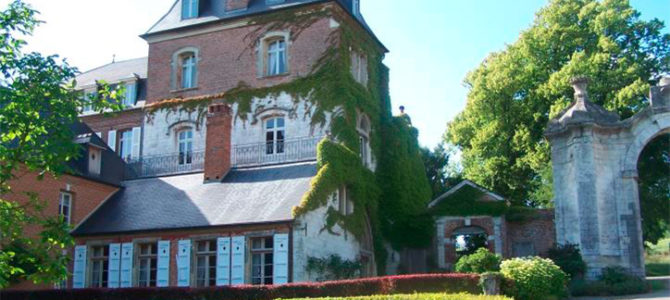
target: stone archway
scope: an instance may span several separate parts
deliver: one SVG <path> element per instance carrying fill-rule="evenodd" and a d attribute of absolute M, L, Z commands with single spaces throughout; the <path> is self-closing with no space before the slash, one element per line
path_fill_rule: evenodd
<path fill-rule="evenodd" d="M 637 276 L 644 276 L 643 245 L 638 187 L 637 162 L 642 151 L 651 140 L 662 134 L 670 132 L 670 78 L 662 78 L 660 85 L 652 88 L 650 94 L 651 105 L 631 118 L 620 120 L 618 115 L 588 101 L 586 78 L 577 78 L 572 82 L 575 93 L 575 102 L 558 117 L 550 121 L 546 134 L 551 144 L 554 187 L 557 243 L 562 244 L 570 243 L 578 245 L 588 266 L 587 278 L 593 279 L 600 275 L 602 268 L 613 265 L 622 266 Z"/>

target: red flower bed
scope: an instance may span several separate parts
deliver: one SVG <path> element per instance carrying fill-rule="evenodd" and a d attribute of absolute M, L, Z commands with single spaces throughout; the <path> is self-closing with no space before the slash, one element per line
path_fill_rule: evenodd
<path fill-rule="evenodd" d="M 224 300 L 233 299 L 238 300 L 249 299 L 270 300 L 278 298 L 315 297 L 332 297 L 423 292 L 461 292 L 480 293 L 482 289 L 478 286 L 479 276 L 475 274 L 420 274 L 367 278 L 348 280 L 307 283 L 295 283 L 273 286 L 254 286 L 248 285 L 205 288 L 179 288 L 175 287 L 163 288 L 90 289 L 47 290 L 29 291 L 0 291 L 0 300 L 40 300 L 44 299 L 55 300 L 196 300 Z"/>

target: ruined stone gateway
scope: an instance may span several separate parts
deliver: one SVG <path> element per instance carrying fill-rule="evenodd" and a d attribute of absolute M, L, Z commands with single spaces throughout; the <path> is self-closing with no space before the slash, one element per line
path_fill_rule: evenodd
<path fill-rule="evenodd" d="M 555 220 L 558 244 L 578 244 L 588 266 L 587 279 L 596 279 L 604 267 L 616 265 L 623 267 L 638 276 L 645 276 L 638 182 L 637 163 L 641 152 L 649 142 L 659 135 L 670 132 L 670 77 L 664 77 L 650 92 L 650 106 L 629 118 L 621 121 L 618 115 L 590 102 L 588 98 L 586 78 L 577 78 L 572 81 L 575 92 L 575 102 L 548 124 L 546 135 L 551 144 L 555 203 Z"/>

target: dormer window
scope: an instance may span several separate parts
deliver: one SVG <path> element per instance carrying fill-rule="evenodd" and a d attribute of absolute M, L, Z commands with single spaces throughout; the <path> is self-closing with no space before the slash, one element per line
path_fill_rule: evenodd
<path fill-rule="evenodd" d="M 269 42 L 267 52 L 267 76 L 279 75 L 287 72 L 286 63 L 286 46 L 285 39 L 281 38 Z"/>
<path fill-rule="evenodd" d="M 122 103 L 124 107 L 132 107 L 136 104 L 137 98 L 137 83 L 135 82 L 125 83 L 125 93 L 124 98 Z"/>
<path fill-rule="evenodd" d="M 88 157 L 89 155 L 88 166 L 88 170 L 89 174 L 94 175 L 100 175 L 101 169 L 102 154 L 100 149 L 94 147 L 90 147 L 89 150 Z"/>
<path fill-rule="evenodd" d="M 93 112 L 92 99 L 94 97 L 95 93 L 91 91 L 84 91 L 83 94 L 83 101 L 84 103 L 81 109 L 82 109 L 82 113 L 89 113 Z"/>
<path fill-rule="evenodd" d="M 266 155 L 279 154 L 284 153 L 285 129 L 285 119 L 282 117 L 275 117 L 277 118 L 272 118 L 265 121 L 266 143 Z"/>
<path fill-rule="evenodd" d="M 360 14 L 360 0 L 352 0 L 352 11 L 354 16 L 359 16 Z"/>
<path fill-rule="evenodd" d="M 199 0 L 182 0 L 182 19 L 186 19 L 197 18 L 199 14 Z"/>

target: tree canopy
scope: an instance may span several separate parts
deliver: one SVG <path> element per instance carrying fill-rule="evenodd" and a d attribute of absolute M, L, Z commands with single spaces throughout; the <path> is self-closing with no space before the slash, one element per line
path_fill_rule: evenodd
<path fill-rule="evenodd" d="M 474 70 L 467 75 L 465 83 L 469 88 L 466 109 L 448 124 L 445 140 L 461 148 L 463 155 L 462 163 L 465 177 L 508 198 L 516 205 L 552 206 L 551 170 L 549 146 L 543 135 L 548 121 L 571 103 L 573 92 L 569 83 L 570 78 L 580 75 L 590 77 L 589 93 L 591 101 L 617 113 L 626 118 L 646 107 L 649 86 L 656 83 L 661 74 L 670 72 L 670 35 L 660 33 L 664 26 L 660 20 L 641 21 L 640 14 L 625 0 L 553 0 L 538 12 L 532 26 L 521 33 L 517 41 L 507 46 L 503 51 L 492 53 Z"/>
<path fill-rule="evenodd" d="M 31 200 L 24 203 L 6 200 L 11 194 L 20 192 L 12 190 L 12 180 L 16 179 L 19 173 L 24 176 L 37 176 L 39 180 L 45 176 L 57 176 L 69 170 L 65 162 L 79 156 L 80 148 L 74 141 L 74 135 L 70 127 L 77 120 L 80 107 L 84 106 L 83 97 L 74 90 L 74 78 L 78 71 L 56 55 L 44 56 L 38 53 L 24 53 L 23 48 L 27 43 L 19 37 L 30 35 L 40 23 L 36 18 L 37 12 L 23 2 L 16 0 L 0 13 L 0 234 L 0 288 L 7 287 L 13 280 L 28 279 L 37 282 L 56 282 L 65 278 L 67 256 L 62 252 L 72 244 L 68 226 L 60 217 L 44 215 L 42 211 L 47 202 L 36 193 L 28 192 L 22 195 Z M 120 90 L 115 90 L 102 83 L 95 97 L 91 97 L 92 106 L 101 111 L 120 109 Z M 31 236 L 24 230 L 29 227 L 41 228 L 39 235 Z"/>

